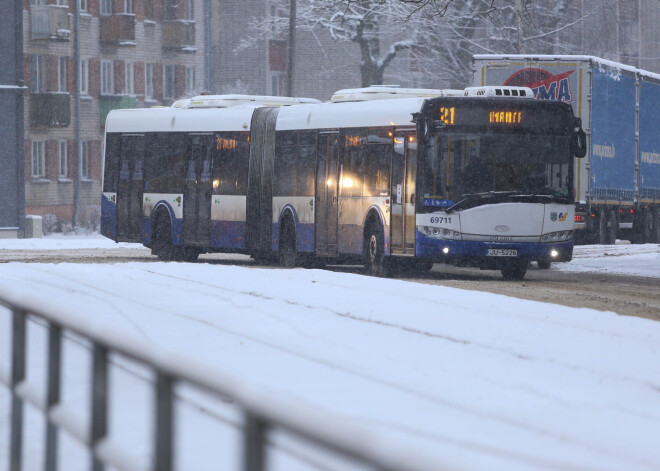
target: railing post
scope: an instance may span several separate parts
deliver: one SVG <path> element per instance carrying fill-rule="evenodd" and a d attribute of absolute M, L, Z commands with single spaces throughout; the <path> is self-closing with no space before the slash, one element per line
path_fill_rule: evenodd
<path fill-rule="evenodd" d="M 92 471 L 104 471 L 104 465 L 102 461 L 97 458 L 94 449 L 98 442 L 106 436 L 107 432 L 108 402 L 108 350 L 104 346 L 94 343 L 93 348 L 92 373 L 91 424 L 91 429 L 90 446 L 92 453 L 92 460 L 91 467 Z"/>
<path fill-rule="evenodd" d="M 46 423 L 46 446 L 45 471 L 57 471 L 57 463 L 58 429 L 48 418 L 48 413 L 52 407 L 60 402 L 61 360 L 61 337 L 62 329 L 57 325 L 49 322 L 49 338 L 48 361 L 47 384 Z"/>
<path fill-rule="evenodd" d="M 266 437 L 267 425 L 265 421 L 248 411 L 244 411 L 244 418 L 245 422 L 244 427 L 244 446 L 243 471 L 265 471 L 266 455 Z"/>
<path fill-rule="evenodd" d="M 21 455 L 22 449 L 23 421 L 23 400 L 18 397 L 15 391 L 15 387 L 25 379 L 26 359 L 26 312 L 17 309 L 13 309 L 12 346 L 12 368 L 10 381 L 11 393 L 12 397 L 11 404 L 11 426 L 10 449 L 10 471 L 21 471 L 22 467 L 22 459 Z"/>
<path fill-rule="evenodd" d="M 155 456 L 154 471 L 171 471 L 174 467 L 173 463 L 174 459 L 173 447 L 174 425 L 174 382 L 172 378 L 159 372 L 158 371 L 156 382 L 156 392 L 155 415 L 156 424 L 155 435 Z"/>

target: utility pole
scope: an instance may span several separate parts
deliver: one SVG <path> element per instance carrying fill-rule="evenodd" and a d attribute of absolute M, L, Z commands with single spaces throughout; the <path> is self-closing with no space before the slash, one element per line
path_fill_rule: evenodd
<path fill-rule="evenodd" d="M 79 221 L 80 203 L 80 195 L 82 176 L 82 157 L 81 134 L 80 130 L 81 122 L 81 115 L 80 110 L 81 102 L 80 98 L 81 86 L 81 69 L 80 46 L 80 0 L 76 0 L 75 17 L 75 101 L 75 129 L 77 156 L 77 173 L 74 198 L 73 224 L 74 228 L 78 226 Z"/>
<path fill-rule="evenodd" d="M 297 0 L 290 0 L 289 24 L 288 39 L 287 66 L 287 96 L 292 97 L 293 95 L 294 69 L 295 39 L 296 18 Z"/>

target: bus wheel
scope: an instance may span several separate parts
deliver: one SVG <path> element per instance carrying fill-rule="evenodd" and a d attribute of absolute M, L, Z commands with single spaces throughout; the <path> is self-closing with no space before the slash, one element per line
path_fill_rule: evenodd
<path fill-rule="evenodd" d="M 528 262 L 524 261 L 515 260 L 507 263 L 501 268 L 501 272 L 504 279 L 509 280 L 522 280 L 526 274 Z"/>
<path fill-rule="evenodd" d="M 181 250 L 181 260 L 187 262 L 195 262 L 198 258 L 200 254 L 200 252 L 197 248 L 191 247 L 186 247 L 184 246 Z"/>
<path fill-rule="evenodd" d="M 280 229 L 279 254 L 279 261 L 281 267 L 292 268 L 296 266 L 297 262 L 296 237 L 294 225 L 290 218 L 285 218 Z"/>
<path fill-rule="evenodd" d="M 415 271 L 422 272 L 430 272 L 435 264 L 431 261 L 421 260 L 416 260 L 414 264 L 413 263 L 413 268 Z"/>
<path fill-rule="evenodd" d="M 154 224 L 152 247 L 155 253 L 160 260 L 169 261 L 176 259 L 176 248 L 173 246 L 171 238 L 171 224 L 168 215 L 161 211 L 156 216 Z"/>
<path fill-rule="evenodd" d="M 540 269 L 549 269 L 551 266 L 551 261 L 547 259 L 542 259 L 537 261 L 538 267 Z"/>
<path fill-rule="evenodd" d="M 383 232 L 380 226 L 380 224 L 371 222 L 368 226 L 365 234 L 364 253 L 364 260 L 365 270 L 368 275 L 375 276 L 386 276 L 386 267 L 384 253 L 384 243 Z"/>

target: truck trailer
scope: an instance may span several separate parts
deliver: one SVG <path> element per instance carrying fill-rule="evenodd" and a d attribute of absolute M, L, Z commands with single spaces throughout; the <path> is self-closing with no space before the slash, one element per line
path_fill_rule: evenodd
<path fill-rule="evenodd" d="M 575 160 L 574 178 L 576 243 L 614 244 L 617 238 L 630 240 L 635 243 L 660 243 L 660 75 L 618 63 L 591 56 L 539 55 L 488 55 L 474 55 L 474 86 L 500 85 L 529 87 L 533 90 L 537 99 L 563 101 L 572 105 L 587 134 L 587 154 L 585 158 Z"/>

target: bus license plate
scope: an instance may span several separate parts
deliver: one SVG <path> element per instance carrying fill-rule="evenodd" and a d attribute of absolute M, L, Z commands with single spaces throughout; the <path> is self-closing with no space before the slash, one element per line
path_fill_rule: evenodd
<path fill-rule="evenodd" d="M 517 249 L 488 249 L 487 257 L 488 256 L 513 257 L 517 257 Z"/>

